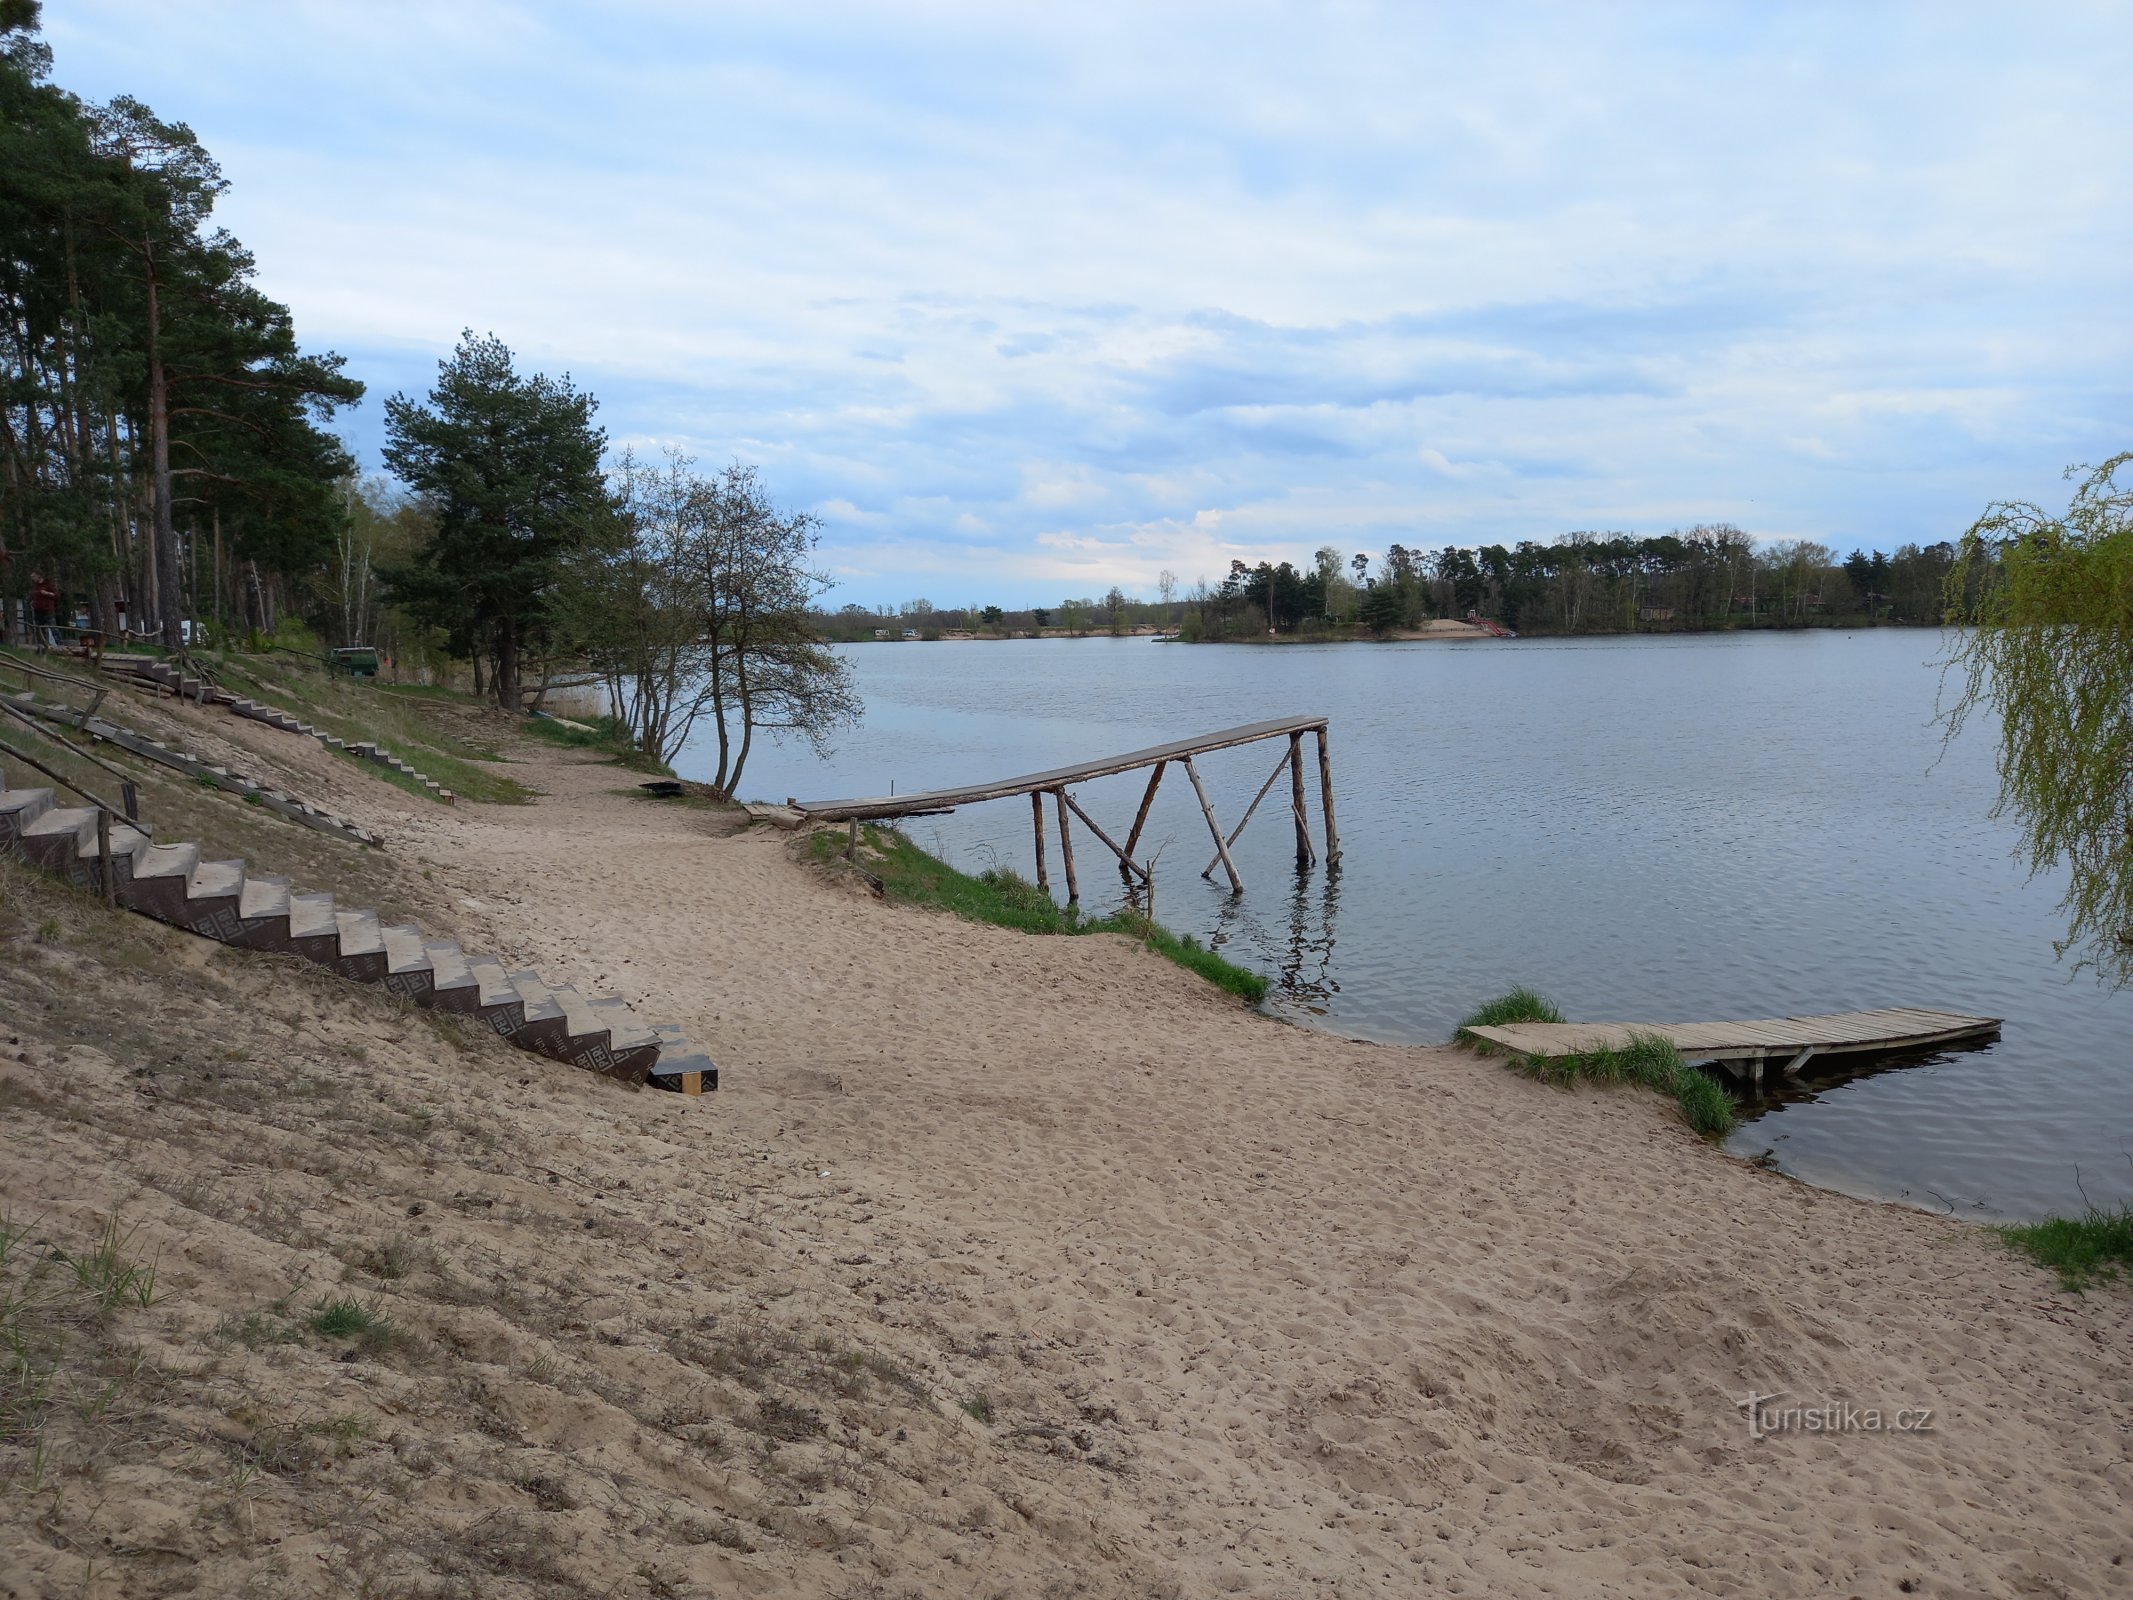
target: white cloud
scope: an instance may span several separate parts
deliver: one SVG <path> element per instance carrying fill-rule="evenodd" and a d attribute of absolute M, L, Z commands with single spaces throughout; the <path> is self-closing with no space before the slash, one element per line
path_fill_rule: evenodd
<path fill-rule="evenodd" d="M 336 5 L 78 0 L 46 12 L 62 82 L 96 98 L 129 91 L 196 127 L 235 181 L 225 212 L 312 344 L 343 349 L 376 392 L 422 387 L 462 326 L 503 334 L 532 366 L 569 370 L 599 394 L 612 435 L 761 461 L 779 492 L 825 516 L 831 561 L 856 599 L 1043 600 L 1050 584 L 1151 586 L 1155 570 L 1218 577 L 1233 557 L 1304 556 L 1318 544 L 1494 540 L 1723 518 L 1843 544 L 1945 536 L 1996 495 L 2051 496 L 2060 466 L 2127 445 L 2133 117 L 2122 94 L 2133 52 L 2121 9 L 1970 4 L 1406 7 L 1386 4 L 739 6 Z M 358 443 L 375 443 L 376 404 L 357 419 Z"/>

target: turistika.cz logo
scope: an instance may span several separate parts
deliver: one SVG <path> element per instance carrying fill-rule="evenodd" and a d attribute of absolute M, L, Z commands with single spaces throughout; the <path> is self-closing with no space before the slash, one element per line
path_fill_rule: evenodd
<path fill-rule="evenodd" d="M 1935 1431 L 1936 1408 L 1907 1405 L 1891 1409 L 1834 1401 L 1806 1404 L 1780 1405 L 1774 1403 L 1788 1398 L 1786 1390 L 1764 1394 L 1752 1392 L 1738 1403 L 1746 1415 L 1750 1437 L 1758 1440 L 1780 1434 L 1919 1433 Z"/>

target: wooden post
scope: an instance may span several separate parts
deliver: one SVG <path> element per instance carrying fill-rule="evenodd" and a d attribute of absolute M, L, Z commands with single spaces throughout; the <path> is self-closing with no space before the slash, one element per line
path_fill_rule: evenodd
<path fill-rule="evenodd" d="M 1065 804 L 1119 860 L 1122 877 L 1136 871 L 1145 879 L 1148 872 L 1131 858 L 1074 799 L 1063 786 L 1058 792 Z"/>
<path fill-rule="evenodd" d="M 111 817 L 110 812 L 99 805 L 96 812 L 97 833 L 102 894 L 107 906 L 116 907 L 116 891 L 110 833 Z"/>
<path fill-rule="evenodd" d="M 1244 886 L 1215 817 L 1192 759 L 1189 755 L 1182 759 L 1214 841 L 1218 857 L 1226 872 L 1234 894 L 1242 894 Z"/>
<path fill-rule="evenodd" d="M 1043 814 L 1041 793 L 1033 791 L 1029 795 L 1033 812 L 1035 859 L 1037 885 L 1048 892 L 1050 887 L 1046 864 L 1045 835 L 1045 822 Z"/>
<path fill-rule="evenodd" d="M 1124 854 L 1130 857 L 1137 845 L 1150 813 L 1157 790 L 1168 762 L 1160 760 L 1155 763 L 1150 780 L 1124 847 Z"/>
<path fill-rule="evenodd" d="M 1324 726 L 1316 729 L 1317 751 L 1320 774 L 1323 824 L 1326 844 L 1326 860 L 1329 867 L 1337 863 L 1341 855 L 1336 819 L 1327 730 Z"/>
<path fill-rule="evenodd" d="M 1063 865 L 1066 877 L 1069 905 L 1078 903 L 1078 883 L 1069 827 L 1069 816 L 1063 787 L 1052 791 L 1055 799 Z"/>
<path fill-rule="evenodd" d="M 848 861 L 856 862 L 856 851 L 859 838 L 859 820 L 855 817 L 849 820 L 847 850 L 843 853 Z"/>
<path fill-rule="evenodd" d="M 1296 861 L 1300 870 L 1316 863 L 1316 852 L 1311 841 L 1307 819 L 1304 770 L 1302 751 L 1302 734 L 1298 732 L 1289 735 L 1289 761 L 1292 795 L 1292 809 L 1296 849 Z"/>
<path fill-rule="evenodd" d="M 1240 822 L 1228 835 L 1227 843 L 1234 846 L 1267 794 L 1282 774 L 1286 760 L 1284 756 L 1278 760 L 1275 767 L 1254 798 Z M 1205 879 L 1209 878 L 1220 859 L 1219 855 L 1209 861 L 1201 876 Z"/>

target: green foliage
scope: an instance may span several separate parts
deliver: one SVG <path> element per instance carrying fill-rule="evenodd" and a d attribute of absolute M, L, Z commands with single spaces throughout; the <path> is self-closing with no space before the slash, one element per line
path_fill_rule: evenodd
<path fill-rule="evenodd" d="M 2062 906 L 2069 924 L 2059 948 L 2114 988 L 2133 983 L 2133 489 L 2120 487 L 2115 476 L 2133 457 L 2129 452 L 2088 471 L 2063 517 L 2026 503 L 1995 503 L 1965 534 L 1947 585 L 1948 618 L 1969 630 L 1952 635 L 1952 664 L 1961 677 L 1961 692 L 1943 717 L 1950 740 L 1979 709 L 1989 710 L 1998 721 L 2001 792 L 1995 814 L 2011 814 L 2023 827 L 2023 852 L 2033 873 L 2065 863 L 2070 878 Z"/>
<path fill-rule="evenodd" d="M 308 1327 L 320 1337 L 350 1341 L 368 1353 L 376 1353 L 391 1347 L 402 1337 L 400 1330 L 385 1313 L 352 1297 L 343 1296 L 321 1302 L 307 1320 Z"/>
<path fill-rule="evenodd" d="M 2080 1218 L 2051 1217 L 2040 1223 L 2002 1227 L 1998 1231 L 2008 1244 L 2060 1274 L 2062 1288 L 2078 1293 L 2091 1283 L 2133 1276 L 2133 1202 L 2111 1211 L 2092 1207 Z"/>
<path fill-rule="evenodd" d="M 1460 1023 L 1454 1034 L 1454 1041 L 1471 1045 L 1484 1054 L 1493 1054 L 1497 1046 L 1471 1033 L 1473 1028 L 1530 1022 L 1559 1023 L 1564 1019 L 1551 1001 L 1530 988 L 1518 986 L 1499 997 L 1478 1007 Z"/>
<path fill-rule="evenodd" d="M 1038 935 L 1126 934 L 1153 951 L 1254 1005 L 1264 1000 L 1268 987 L 1264 976 L 1233 964 L 1188 936 L 1178 936 L 1129 908 L 1101 918 L 1085 917 L 1077 906 L 1060 907 L 1048 892 L 1009 869 L 994 866 L 973 878 L 925 851 L 897 830 L 867 824 L 862 830 L 865 869 L 881 883 L 885 897 L 895 902 L 938 908 L 972 921 L 988 923 Z M 845 834 L 821 829 L 808 837 L 812 859 L 824 865 L 837 861 L 845 847 Z"/>
<path fill-rule="evenodd" d="M 1582 1082 L 1612 1087 L 1632 1083 L 1675 1099 L 1685 1122 L 1698 1133 L 1714 1140 L 1730 1133 L 1737 1122 L 1733 1100 L 1721 1084 L 1686 1062 L 1671 1041 L 1657 1034 L 1633 1033 L 1621 1047 L 1558 1055 L 1529 1054 L 1512 1058 L 1507 1064 L 1523 1074 L 1567 1090 Z M 1470 1032 L 1474 1028 L 1530 1022 L 1559 1024 L 1563 1019 L 1554 1004 L 1535 992 L 1521 986 L 1473 1011 L 1461 1024 L 1453 1037 L 1484 1055 L 1495 1055 L 1502 1048 Z"/>
<path fill-rule="evenodd" d="M 434 506 L 436 523 L 411 564 L 386 574 L 393 596 L 447 633 L 455 653 L 493 656 L 499 705 L 518 709 L 521 657 L 543 636 L 549 597 L 566 554 L 611 532 L 613 513 L 600 467 L 606 436 L 592 421 L 597 403 L 564 378 L 522 377 L 502 341 L 467 331 L 440 373 L 426 405 L 397 394 L 386 402 L 386 463 L 400 479 Z"/>
<path fill-rule="evenodd" d="M 0 477 L 0 549 L 18 557 L 4 569 L 9 586 L 20 586 L 34 567 L 52 577 L 69 603 L 88 595 L 98 622 L 111 624 L 110 600 L 122 587 L 137 597 L 130 623 L 161 622 L 166 643 L 178 643 L 180 577 L 188 567 L 205 568 L 196 544 L 210 529 L 231 573 L 248 561 L 285 573 L 320 562 L 339 518 L 335 482 L 352 464 L 326 421 L 362 393 L 337 356 L 301 352 L 288 310 L 258 290 L 252 256 L 212 219 L 228 182 L 192 132 L 124 94 L 95 107 L 47 82 L 51 55 L 36 36 L 37 6 L 16 2 L 0 16 L 0 301 L 11 336 L 0 347 L 0 435 L 7 439 L 10 470 Z M 142 602 L 160 591 L 168 600 L 157 619 Z"/>
<path fill-rule="evenodd" d="M 959 1402 L 961 1409 L 974 1420 L 984 1425 L 991 1425 L 995 1419 L 994 1409 L 988 1397 L 978 1394 L 966 1398 Z"/>

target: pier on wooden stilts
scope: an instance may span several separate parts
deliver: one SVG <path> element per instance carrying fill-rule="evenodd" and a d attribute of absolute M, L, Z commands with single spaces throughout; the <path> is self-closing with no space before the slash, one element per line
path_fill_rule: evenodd
<path fill-rule="evenodd" d="M 1817 1056 L 1862 1053 L 1890 1053 L 1987 1042 L 1998 1035 L 2003 1019 L 1917 1008 L 1887 1008 L 1861 1012 L 1698 1023 L 1517 1023 L 1469 1028 L 1464 1032 L 1519 1055 L 1562 1056 L 1625 1048 L 1634 1036 L 1655 1035 L 1671 1041 L 1686 1060 L 1716 1062 L 1760 1091 L 1764 1064 L 1778 1060 L 1785 1076 L 1796 1076 Z"/>
<path fill-rule="evenodd" d="M 1230 849 L 1287 769 L 1298 869 L 1306 869 L 1319 860 L 1308 826 L 1302 742 L 1306 733 L 1316 736 L 1325 860 L 1329 867 L 1339 860 L 1340 848 L 1333 807 L 1333 786 L 1326 717 L 1296 717 L 1241 726 L 1103 759 L 991 783 L 883 797 L 791 803 L 802 821 L 854 823 L 947 813 L 965 805 L 1026 795 L 1031 802 L 1037 884 L 1049 890 L 1044 797 L 1052 796 L 1069 902 L 1080 899 L 1070 819 L 1076 819 L 1117 859 L 1122 877 L 1149 884 L 1153 866 L 1135 858 L 1161 782 L 1171 764 L 1184 767 L 1216 851 L 1202 877 L 1222 867 L 1233 893 L 1242 894 L 1245 885 Z M 1194 757 L 1247 744 L 1285 738 L 1288 747 L 1232 831 L 1223 832 Z M 1070 793 L 1070 785 L 1145 768 L 1152 770 L 1124 844 L 1117 842 Z"/>

